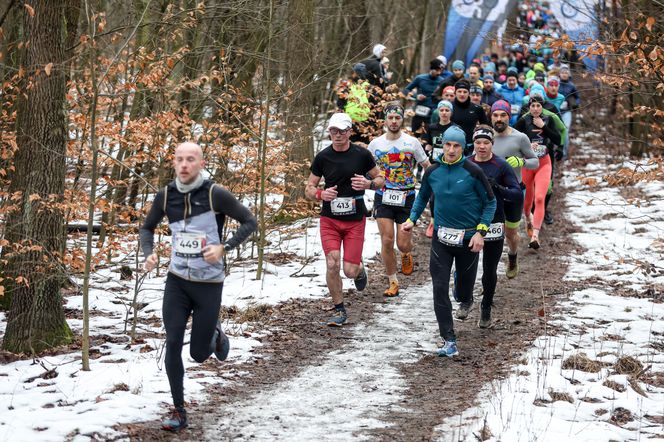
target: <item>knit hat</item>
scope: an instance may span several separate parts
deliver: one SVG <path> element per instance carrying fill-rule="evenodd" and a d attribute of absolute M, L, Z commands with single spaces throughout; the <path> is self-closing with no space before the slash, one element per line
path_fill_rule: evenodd
<path fill-rule="evenodd" d="M 545 72 L 545 67 L 543 63 L 539 62 L 533 66 L 533 70 L 543 72 Z"/>
<path fill-rule="evenodd" d="M 496 72 L 496 67 L 495 63 L 491 62 L 488 62 L 484 68 L 484 72 Z"/>
<path fill-rule="evenodd" d="M 461 79 L 457 81 L 454 86 L 455 88 L 455 90 L 462 89 L 470 90 L 470 84 L 468 80 L 464 79 Z"/>
<path fill-rule="evenodd" d="M 570 72 L 570 68 L 569 65 L 565 64 L 562 64 L 559 69 L 560 73 L 561 72 L 565 71 Z"/>
<path fill-rule="evenodd" d="M 476 85 L 472 85 L 469 90 L 470 93 L 473 94 L 481 94 L 483 93 L 481 88 L 480 87 Z"/>
<path fill-rule="evenodd" d="M 508 75 L 510 72 L 514 72 L 513 73 L 518 75 L 518 71 L 516 67 L 512 66 L 508 68 L 507 71 Z"/>
<path fill-rule="evenodd" d="M 484 81 L 488 80 L 495 81 L 494 76 L 489 74 L 485 75 L 484 76 L 482 79 Z"/>
<path fill-rule="evenodd" d="M 449 108 L 450 111 L 453 111 L 453 105 L 450 101 L 446 100 L 442 100 L 438 103 L 437 108 L 438 109 L 445 107 Z"/>
<path fill-rule="evenodd" d="M 458 143 L 464 147 L 466 143 L 466 138 L 465 133 L 462 129 L 457 126 L 450 126 L 443 134 L 442 139 L 443 143 L 446 142 L 454 142 Z"/>
<path fill-rule="evenodd" d="M 446 86 L 443 90 L 443 94 L 450 92 L 454 93 L 455 91 L 455 87 L 453 86 Z"/>
<path fill-rule="evenodd" d="M 494 134 L 493 130 L 485 127 L 479 127 L 474 131 L 473 136 L 473 141 L 480 138 L 484 138 L 489 140 L 489 141 L 493 142 L 494 138 Z"/>
<path fill-rule="evenodd" d="M 460 60 L 455 60 L 452 65 L 452 68 L 453 70 L 458 69 L 464 70 L 465 68 L 465 67 L 464 63 Z"/>
<path fill-rule="evenodd" d="M 506 77 L 506 78 L 515 77 L 513 78 L 518 78 L 518 73 L 514 71 L 510 71 L 508 70 Z"/>
<path fill-rule="evenodd" d="M 383 45 L 381 44 L 377 44 L 375 45 L 374 46 L 372 52 L 375 57 L 379 58 L 383 57 L 382 56 L 383 51 L 387 48 Z"/>
<path fill-rule="evenodd" d="M 544 97 L 545 95 L 545 90 L 543 86 L 539 84 L 535 83 L 530 89 L 529 94 L 530 96 L 537 95 Z"/>
<path fill-rule="evenodd" d="M 544 72 L 537 72 L 534 78 L 538 82 L 543 83 L 545 79 L 545 75 Z"/>
<path fill-rule="evenodd" d="M 491 107 L 491 113 L 495 112 L 496 111 L 503 111 L 507 113 L 510 118 L 511 116 L 511 106 L 507 101 L 503 100 L 497 100 Z"/>

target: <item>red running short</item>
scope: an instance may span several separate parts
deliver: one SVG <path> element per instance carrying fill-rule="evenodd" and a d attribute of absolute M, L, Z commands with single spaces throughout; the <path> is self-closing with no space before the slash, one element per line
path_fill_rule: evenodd
<path fill-rule="evenodd" d="M 320 218 L 320 232 L 322 245 L 325 255 L 332 251 L 340 251 L 342 243 L 344 251 L 343 257 L 343 261 L 353 264 L 361 264 L 366 221 L 366 217 L 360 220 L 348 221 L 344 221 L 322 216 Z"/>

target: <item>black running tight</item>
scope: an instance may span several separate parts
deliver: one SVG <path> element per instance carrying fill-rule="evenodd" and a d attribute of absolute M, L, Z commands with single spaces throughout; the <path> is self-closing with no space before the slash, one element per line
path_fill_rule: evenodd
<path fill-rule="evenodd" d="M 189 281 L 168 272 L 165 286 L 163 302 L 163 319 L 166 332 L 166 344 L 165 365 L 174 405 L 179 408 L 184 405 L 183 379 L 184 375 L 184 368 L 181 354 L 187 322 L 190 316 L 193 316 L 190 346 L 190 355 L 197 362 L 204 362 L 213 352 L 212 340 L 219 314 L 221 302 L 223 283 L 210 283 Z"/>

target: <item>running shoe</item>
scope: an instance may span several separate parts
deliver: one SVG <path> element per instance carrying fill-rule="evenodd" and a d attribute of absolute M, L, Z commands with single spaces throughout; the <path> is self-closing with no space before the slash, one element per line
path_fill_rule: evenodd
<path fill-rule="evenodd" d="M 357 277 L 354 279 L 354 283 L 357 291 L 363 291 L 367 285 L 368 279 L 367 273 L 365 268 L 362 264 L 361 270 Z"/>
<path fill-rule="evenodd" d="M 384 296 L 389 297 L 394 297 L 399 295 L 399 286 L 397 282 L 395 281 L 391 281 L 390 284 L 389 288 L 384 291 Z"/>
<path fill-rule="evenodd" d="M 456 318 L 462 320 L 467 318 L 471 309 L 472 309 L 474 303 L 475 302 L 471 300 L 470 302 L 466 303 L 461 303 L 459 307 L 456 312 Z"/>
<path fill-rule="evenodd" d="M 516 277 L 518 275 L 519 269 L 517 258 L 517 255 L 512 255 L 508 253 L 508 266 L 506 272 L 506 274 L 507 278 L 512 279 Z"/>
<path fill-rule="evenodd" d="M 457 347 L 456 340 L 446 340 L 443 345 L 438 351 L 438 356 L 445 357 L 452 357 L 458 355 L 458 351 Z"/>
<path fill-rule="evenodd" d="M 480 318 L 478 324 L 479 328 L 488 328 L 490 327 L 492 322 L 491 319 L 491 310 L 490 308 L 486 309 L 485 308 L 481 308 Z"/>
<path fill-rule="evenodd" d="M 548 225 L 549 225 L 553 224 L 554 220 L 554 219 L 550 211 L 546 210 L 545 212 L 544 219 L 544 223 Z"/>
<path fill-rule="evenodd" d="M 341 310 L 335 310 L 334 314 L 328 319 L 327 324 L 329 326 L 334 326 L 341 327 L 347 320 L 347 314 L 345 310 L 345 309 Z"/>
<path fill-rule="evenodd" d="M 533 249 L 536 250 L 540 248 L 540 244 L 538 238 L 536 237 L 532 237 L 530 242 L 529 243 L 528 247 Z"/>
<path fill-rule="evenodd" d="M 533 236 L 534 230 L 533 225 L 531 221 L 527 221 L 526 231 L 528 237 L 532 237 Z"/>
<path fill-rule="evenodd" d="M 213 338 L 214 346 L 214 353 L 218 360 L 223 361 L 227 358 L 229 353 L 230 347 L 229 338 L 225 334 L 222 329 L 220 321 L 217 321 Z"/>
<path fill-rule="evenodd" d="M 413 272 L 414 263 L 413 262 L 413 258 L 411 253 L 406 253 L 401 255 L 402 269 L 402 273 L 405 275 L 411 275 Z"/>
<path fill-rule="evenodd" d="M 182 407 L 175 407 L 170 414 L 169 417 L 162 421 L 162 429 L 169 431 L 177 432 L 187 427 L 188 425 L 186 410 Z"/>
<path fill-rule="evenodd" d="M 431 238 L 433 237 L 434 229 L 434 225 L 433 221 L 431 222 L 430 222 L 425 233 L 425 234 L 427 238 Z"/>

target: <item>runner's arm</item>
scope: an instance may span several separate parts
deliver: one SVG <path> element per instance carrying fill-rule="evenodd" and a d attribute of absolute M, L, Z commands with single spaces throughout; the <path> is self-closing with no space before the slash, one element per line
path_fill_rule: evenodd
<path fill-rule="evenodd" d="M 524 133 L 524 137 L 520 137 L 520 151 L 523 157 L 524 161 L 524 168 L 529 169 L 536 170 L 539 166 L 539 160 L 536 155 L 532 148 L 530 141 Z"/>
<path fill-rule="evenodd" d="M 555 127 L 555 123 L 553 118 L 549 118 L 549 119 L 542 129 L 544 134 L 553 144 L 557 145 L 561 145 L 561 135 L 559 131 Z"/>
<path fill-rule="evenodd" d="M 225 250 L 233 249 L 237 247 L 249 237 L 257 229 L 257 223 L 256 219 L 248 208 L 241 203 L 235 196 L 221 186 L 215 185 L 212 190 L 212 209 L 217 213 L 223 214 L 239 222 L 240 226 L 232 237 L 225 242 Z"/>
<path fill-rule="evenodd" d="M 385 179 L 379 167 L 376 164 L 370 171 L 369 169 L 368 175 L 371 181 L 370 187 L 369 188 L 373 190 L 381 189 L 385 183 Z"/>
<path fill-rule="evenodd" d="M 523 193 L 513 168 L 507 164 L 502 165 L 501 175 L 502 179 L 501 182 L 502 188 L 500 188 L 503 199 L 507 201 L 521 201 L 523 197 Z"/>
<path fill-rule="evenodd" d="M 318 188 L 319 182 L 320 184 L 321 177 L 314 174 L 310 173 L 308 180 L 305 186 L 305 197 L 312 200 L 318 200 L 317 196 Z"/>
<path fill-rule="evenodd" d="M 478 194 L 479 194 L 482 201 L 482 207 L 483 207 L 478 226 L 483 225 L 487 229 L 493 219 L 497 205 L 496 199 L 490 184 L 484 173 L 480 173 L 475 176 L 475 187 Z"/>
<path fill-rule="evenodd" d="M 163 189 L 158 191 L 152 203 L 152 205 L 142 225 L 139 229 L 139 237 L 140 247 L 143 252 L 145 258 L 146 258 L 154 253 L 154 231 L 161 221 L 165 214 L 163 210 L 164 204 L 165 193 Z"/>

